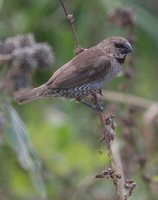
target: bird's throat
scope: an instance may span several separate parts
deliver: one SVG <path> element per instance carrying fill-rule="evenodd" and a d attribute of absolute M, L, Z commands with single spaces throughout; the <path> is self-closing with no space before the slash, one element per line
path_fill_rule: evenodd
<path fill-rule="evenodd" d="M 121 64 L 123 64 L 125 61 L 126 56 L 122 57 L 124 58 L 118 58 L 117 56 L 116 60 Z"/>

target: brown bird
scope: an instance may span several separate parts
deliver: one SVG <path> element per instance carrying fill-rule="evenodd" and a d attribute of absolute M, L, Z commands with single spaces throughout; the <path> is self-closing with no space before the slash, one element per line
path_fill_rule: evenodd
<path fill-rule="evenodd" d="M 83 99 L 87 96 L 95 94 L 100 93 L 103 86 L 113 79 L 114 79 L 117 74 L 122 70 L 122 66 L 128 53 L 133 51 L 131 44 L 124 38 L 115 36 L 117 37 L 110 37 L 102 41 L 97 45 L 82 52 L 67 63 L 58 69 L 47 82 L 39 87 L 35 88 L 34 89 L 23 94 L 19 94 L 16 98 L 17 102 L 21 104 L 29 102 L 40 97 L 63 97 L 67 98 L 74 99 L 85 104 L 89 104 L 87 106 L 94 107 L 88 103 Z"/>

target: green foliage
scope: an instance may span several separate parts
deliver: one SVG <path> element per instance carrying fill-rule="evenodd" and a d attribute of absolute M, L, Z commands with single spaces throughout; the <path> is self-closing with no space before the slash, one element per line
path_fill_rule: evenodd
<path fill-rule="evenodd" d="M 41 197 L 45 198 L 46 197 L 46 193 L 45 188 L 42 177 L 41 176 L 41 162 L 39 157 L 37 153 L 33 147 L 28 135 L 27 129 L 15 110 L 14 109 L 7 100 L 7 97 L 2 94 L 1 97 L 0 102 L 1 108 L 0 106 L 0 111 L 4 114 L 5 122 L 5 132 L 7 141 L 15 152 L 16 152 L 19 162 L 21 166 L 22 167 L 29 172 L 31 178 L 35 186 L 41 195 Z M 18 179 L 22 180 L 21 179 L 22 177 L 19 173 L 19 178 L 17 176 L 17 180 L 13 178 L 13 182 L 16 181 L 18 182 Z"/>

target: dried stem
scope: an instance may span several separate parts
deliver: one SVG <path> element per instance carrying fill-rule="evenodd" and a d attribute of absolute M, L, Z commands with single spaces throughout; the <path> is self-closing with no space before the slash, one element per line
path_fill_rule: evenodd
<path fill-rule="evenodd" d="M 112 144 L 111 148 L 113 157 L 113 165 L 112 165 L 115 170 L 117 173 L 117 174 L 121 175 L 121 178 L 119 179 L 117 179 L 117 187 L 119 195 L 118 195 L 121 200 L 124 198 L 125 194 L 124 188 L 125 178 L 123 168 L 123 164 L 121 159 L 120 150 L 120 148 L 117 140 L 116 137 Z M 114 134 L 116 135 L 115 132 Z"/>
<path fill-rule="evenodd" d="M 107 130 L 105 124 L 105 120 L 103 116 L 101 111 L 98 110 L 97 112 L 100 122 L 102 126 L 103 132 L 103 134 L 105 141 L 108 151 L 110 159 L 111 162 L 113 160 L 111 148 L 110 142 L 107 134 Z M 99 106 L 97 105 L 99 105 L 98 98 L 96 94 L 94 94 L 93 97 L 94 97 L 94 101 L 95 105 Z"/>
<path fill-rule="evenodd" d="M 118 146 L 116 151 L 116 145 L 115 143 L 115 148 L 113 147 L 112 146 L 112 140 L 114 139 L 115 133 L 114 128 L 109 128 L 109 131 L 107 128 L 106 120 L 103 115 L 101 111 L 98 110 L 97 112 L 100 122 L 102 126 L 103 132 L 103 136 L 106 146 L 107 146 L 108 154 L 112 168 L 114 171 L 113 177 L 113 181 L 117 188 L 117 192 L 118 194 L 117 199 L 120 200 L 124 200 L 125 195 L 123 194 L 125 193 L 124 188 L 124 182 L 125 184 L 123 170 L 121 159 L 120 156 L 118 158 Z M 99 106 L 98 98 L 96 94 L 93 95 L 94 99 L 94 103 L 98 106 Z M 118 179 L 118 174 L 121 177 L 119 178 Z M 117 151 L 117 155 L 116 157 L 116 153 Z M 113 136 L 113 138 L 110 137 Z"/>
<path fill-rule="evenodd" d="M 68 10 L 64 2 L 64 0 L 60 0 L 60 2 L 65 13 L 67 19 L 71 26 L 71 28 L 73 35 L 77 48 L 81 48 L 78 37 L 77 38 L 77 34 L 74 26 L 74 18 L 73 14 L 69 14 Z"/>

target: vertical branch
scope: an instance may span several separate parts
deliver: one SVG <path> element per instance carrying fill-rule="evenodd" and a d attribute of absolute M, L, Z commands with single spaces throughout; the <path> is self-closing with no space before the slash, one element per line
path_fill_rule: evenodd
<path fill-rule="evenodd" d="M 112 168 L 112 172 L 113 172 L 111 177 L 113 181 L 113 182 L 116 186 L 118 195 L 117 198 L 119 200 L 124 200 L 124 177 L 122 165 L 121 159 L 118 152 L 118 147 L 116 144 L 114 149 L 114 146 L 113 148 L 111 143 L 114 139 L 115 134 L 114 129 L 115 129 L 114 124 L 111 120 L 111 118 L 107 118 L 106 120 L 101 111 L 98 110 L 97 113 L 102 127 L 103 133 L 103 137 L 108 151 L 108 155 L 110 160 L 110 163 Z M 99 105 L 98 98 L 96 94 L 93 95 L 95 105 L 98 107 Z M 117 152 L 117 156 L 115 156 L 116 153 L 114 152 Z M 109 126 L 109 130 L 108 128 Z"/>
<path fill-rule="evenodd" d="M 61 4 L 67 19 L 70 24 L 71 28 L 75 43 L 77 47 L 76 54 L 77 54 L 83 51 L 83 47 L 82 49 L 81 46 L 79 42 L 79 40 L 77 36 L 76 30 L 74 24 L 74 18 L 73 14 L 69 14 L 68 10 L 64 2 L 64 0 L 60 0 L 60 2 Z"/>

